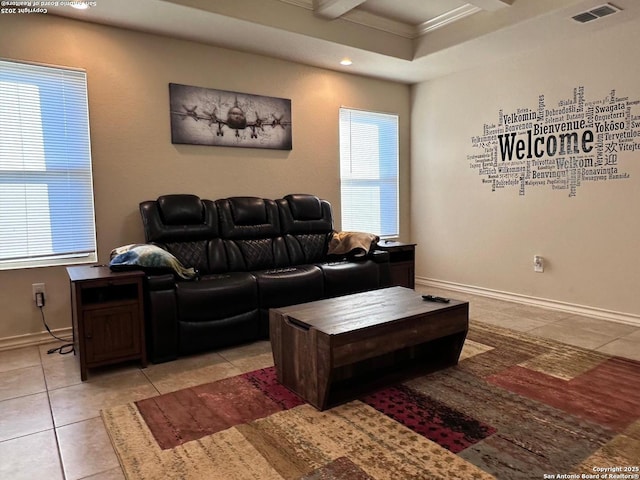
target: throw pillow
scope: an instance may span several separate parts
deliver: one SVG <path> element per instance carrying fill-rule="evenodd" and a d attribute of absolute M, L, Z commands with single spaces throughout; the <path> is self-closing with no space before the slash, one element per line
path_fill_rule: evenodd
<path fill-rule="evenodd" d="M 131 244 L 116 248 L 111 251 L 109 267 L 114 271 L 132 269 L 138 269 L 153 273 L 166 272 L 170 271 L 176 274 L 183 279 L 193 279 L 197 277 L 197 271 L 193 268 L 187 268 L 183 266 L 179 260 L 167 251 L 155 245 L 149 244 Z"/>

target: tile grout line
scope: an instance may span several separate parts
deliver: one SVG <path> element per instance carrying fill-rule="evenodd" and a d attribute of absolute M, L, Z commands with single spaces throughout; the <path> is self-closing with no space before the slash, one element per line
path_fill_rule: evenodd
<path fill-rule="evenodd" d="M 149 377 L 146 372 L 145 373 L 146 368 L 141 368 L 139 369 L 143 375 L 155 390 L 156 391 L 158 395 L 162 395 L 162 391 L 161 393 L 158 388 Z"/>
<path fill-rule="evenodd" d="M 64 480 L 67 478 L 65 470 L 59 441 L 57 428 L 55 422 L 53 411 L 51 404 L 51 400 L 48 387 L 47 380 L 44 369 L 44 364 L 42 356 L 42 350 L 38 347 L 38 352 L 40 359 L 40 364 L 42 371 L 45 387 L 49 409 L 53 431 L 59 462 L 62 478 Z"/>
<path fill-rule="evenodd" d="M 10 442 L 19 439 L 29 437 L 29 436 L 38 434 L 52 430 L 55 428 L 51 428 L 49 429 L 40 430 L 20 435 L 0 441 L 0 444 L 7 442 Z"/>
<path fill-rule="evenodd" d="M 63 480 L 67 480 L 67 475 L 64 466 L 64 462 L 62 456 L 61 448 L 59 440 L 58 431 L 60 429 L 74 424 L 83 422 L 91 419 L 92 418 L 69 423 L 64 425 L 56 426 L 53 411 L 49 394 L 49 388 L 44 370 L 44 364 L 41 350 L 39 349 L 40 365 L 42 369 L 45 386 L 53 428 L 54 437 L 55 439 L 60 466 Z M 87 478 L 107 472 L 113 469 L 107 469 L 102 471 L 93 473 L 88 476 L 82 478 Z M 59 387 L 52 389 L 54 391 L 64 387 Z M 93 418 L 102 418 L 99 413 L 98 416 Z M 68 355 L 67 353 L 62 355 Z M 121 466 L 117 467 L 121 469 Z M 148 380 L 153 385 L 152 382 Z"/>

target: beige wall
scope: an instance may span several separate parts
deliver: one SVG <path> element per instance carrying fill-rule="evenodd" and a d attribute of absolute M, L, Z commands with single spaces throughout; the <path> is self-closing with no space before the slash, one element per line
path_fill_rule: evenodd
<path fill-rule="evenodd" d="M 536 110 L 539 95 L 543 94 L 548 107 L 572 96 L 573 87 L 584 86 L 586 100 L 603 99 L 614 89 L 620 97 L 628 96 L 630 101 L 640 100 L 640 50 L 630 47 L 640 42 L 639 22 L 635 21 L 592 35 L 587 39 L 525 54 L 507 61 L 416 85 L 412 91 L 411 193 L 413 239 L 418 242 L 417 277 L 484 289 L 516 294 L 537 299 L 629 314 L 640 321 L 640 258 L 640 136 L 636 137 L 639 150 L 620 154 L 620 170 L 631 174 L 629 179 L 611 181 L 583 182 L 572 199 L 566 190 L 553 190 L 547 186 L 528 187 L 521 197 L 516 187 L 493 191 L 471 167 L 467 156 L 480 152 L 470 144 L 472 136 L 481 135 L 484 124 L 497 123 L 499 109 L 512 113 L 522 106 Z M 547 267 L 543 274 L 533 272 L 533 258 L 536 254 L 546 257 Z M 640 115 L 640 103 L 632 105 L 632 114 Z"/>
<path fill-rule="evenodd" d="M 106 263 L 110 249 L 123 244 L 144 241 L 137 207 L 139 202 L 167 193 L 192 193 L 211 199 L 243 195 L 277 198 L 289 193 L 312 193 L 331 201 L 339 225 L 338 109 L 341 105 L 400 114 L 401 202 L 401 234 L 409 237 L 409 144 L 410 88 L 406 85 L 343 74 L 255 55 L 114 28 L 81 23 L 52 16 L 25 16 L 0 16 L 0 57 L 83 68 L 87 71 L 88 83 L 99 260 Z M 174 145 L 170 141 L 168 86 L 169 82 L 292 99 L 293 150 L 289 152 L 253 149 Z M 31 299 L 31 283 L 46 282 L 47 293 L 46 316 L 52 328 L 70 327 L 69 288 L 65 268 L 40 268 L 30 270 L 0 271 L 0 340 L 40 332 L 43 328 L 38 311 Z"/>

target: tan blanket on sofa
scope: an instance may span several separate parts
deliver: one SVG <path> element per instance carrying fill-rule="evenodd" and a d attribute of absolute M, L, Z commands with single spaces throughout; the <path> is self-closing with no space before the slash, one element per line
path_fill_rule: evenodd
<path fill-rule="evenodd" d="M 373 245 L 377 244 L 379 237 L 373 234 L 362 232 L 355 232 L 343 231 L 341 232 L 334 232 L 329 243 L 328 254 L 331 255 L 342 255 L 350 253 L 359 256 L 366 255 Z"/>

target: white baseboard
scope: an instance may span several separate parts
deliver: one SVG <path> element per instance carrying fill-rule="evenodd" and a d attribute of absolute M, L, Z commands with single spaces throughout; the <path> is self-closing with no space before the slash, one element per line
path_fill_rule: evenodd
<path fill-rule="evenodd" d="M 534 297 L 520 294 L 500 291 L 479 287 L 460 284 L 453 282 L 439 280 L 421 277 L 416 277 L 416 284 L 421 285 L 455 291 L 512 302 L 565 312 L 572 314 L 581 315 L 624 324 L 640 327 L 640 315 L 603 309 Z"/>
<path fill-rule="evenodd" d="M 12 337 L 0 338 L 0 351 L 8 350 L 25 347 L 41 345 L 58 341 L 47 332 L 43 331 L 38 333 L 21 335 Z M 58 337 L 65 339 L 71 339 L 73 334 L 72 327 L 67 327 L 51 331 Z"/>

